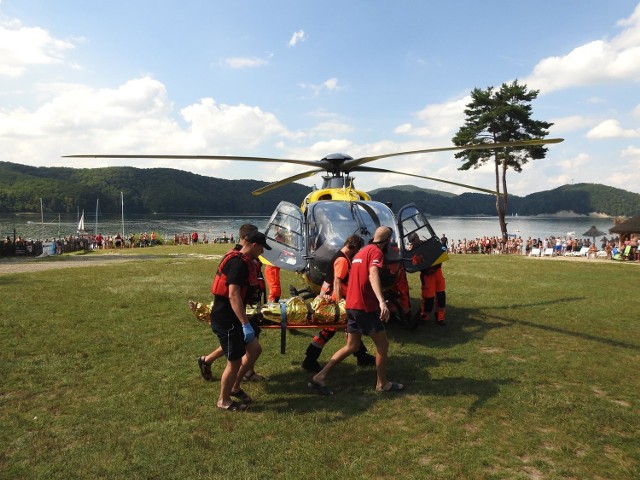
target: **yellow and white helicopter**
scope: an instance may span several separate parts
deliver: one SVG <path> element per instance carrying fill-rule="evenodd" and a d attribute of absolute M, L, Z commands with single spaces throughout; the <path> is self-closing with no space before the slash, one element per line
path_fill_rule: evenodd
<path fill-rule="evenodd" d="M 252 192 L 253 195 L 260 195 L 301 179 L 324 173 L 322 186 L 307 195 L 300 206 L 282 200 L 271 216 L 265 231 L 271 250 L 265 250 L 264 257 L 269 264 L 302 274 L 312 293 L 317 293 L 336 253 L 342 246 L 346 238 L 353 234 L 359 234 L 366 242 L 370 241 L 376 228 L 384 224 L 393 230 L 392 247 L 386 251 L 385 263 L 390 266 L 401 264 L 408 273 L 419 271 L 447 260 L 447 253 L 424 214 L 413 204 L 403 206 L 395 214 L 387 204 L 372 200 L 366 192 L 354 188 L 352 172 L 392 173 L 439 182 L 491 194 L 497 194 L 492 190 L 438 178 L 367 166 L 371 162 L 385 158 L 452 151 L 497 149 L 502 148 L 525 148 L 562 142 L 562 138 L 495 143 L 488 143 L 407 151 L 355 158 L 339 153 L 328 155 L 319 160 L 310 160 L 258 157 L 207 155 L 112 155 L 88 154 L 67 156 L 78 158 L 136 158 L 187 160 L 223 160 L 298 164 L 312 169 L 277 181 Z M 395 285 L 398 268 L 390 268 L 382 275 L 383 287 Z M 422 244 L 409 252 L 406 247 L 408 235 L 418 234 Z"/>

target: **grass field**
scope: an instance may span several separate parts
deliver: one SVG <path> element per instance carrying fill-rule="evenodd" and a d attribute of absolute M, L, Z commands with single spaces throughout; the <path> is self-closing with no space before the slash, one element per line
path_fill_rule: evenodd
<path fill-rule="evenodd" d="M 455 256 L 444 266 L 448 293 L 447 326 L 424 325 L 412 332 L 390 324 L 390 378 L 408 385 L 401 394 L 375 394 L 375 371 L 357 367 L 351 357 L 333 371 L 329 381 L 336 394 L 325 398 L 311 393 L 306 385 L 309 375 L 298 366 L 314 330 L 289 331 L 286 355 L 281 355 L 279 330 L 264 330 L 261 340 L 265 350 L 256 369 L 270 380 L 244 385 L 255 401 L 249 413 L 222 412 L 215 407 L 219 384 L 202 381 L 195 359 L 217 346 L 210 329 L 195 320 L 187 308 L 188 299 L 207 301 L 214 265 L 224 246 L 211 245 L 194 247 L 164 247 L 136 250 L 130 262 L 97 263 L 86 268 L 65 268 L 66 258 L 54 270 L 0 275 L 0 478 L 210 479 L 318 478 L 325 479 L 623 479 L 640 478 L 640 294 L 640 265 L 599 260 L 589 262 L 540 259 L 512 256 Z M 325 361 L 344 341 L 337 334 L 320 358 Z M 283 287 L 302 284 L 295 276 L 283 273 Z M 412 298 L 419 297 L 417 277 L 410 276 Z M 218 379 L 223 366 L 212 367 Z"/>

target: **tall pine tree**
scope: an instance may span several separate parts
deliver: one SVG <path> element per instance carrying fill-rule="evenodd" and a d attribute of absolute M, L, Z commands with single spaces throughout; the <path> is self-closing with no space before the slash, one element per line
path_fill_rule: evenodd
<path fill-rule="evenodd" d="M 497 92 L 492 86 L 484 90 L 476 88 L 471 93 L 472 100 L 465 108 L 466 122 L 458 131 L 452 140 L 457 147 L 471 144 L 509 142 L 544 138 L 553 124 L 548 122 L 533 120 L 531 102 L 538 96 L 539 90 L 528 90 L 526 85 L 520 85 L 517 80 L 510 84 L 503 84 Z M 467 170 L 480 167 L 493 159 L 496 182 L 496 208 L 499 219 L 502 236 L 506 241 L 507 235 L 507 225 L 505 219 L 508 209 L 507 170 L 511 168 L 519 173 L 528 161 L 545 158 L 547 150 L 543 145 L 526 147 L 512 147 L 488 150 L 464 150 L 454 156 L 463 160 L 463 164 L 458 170 Z"/>

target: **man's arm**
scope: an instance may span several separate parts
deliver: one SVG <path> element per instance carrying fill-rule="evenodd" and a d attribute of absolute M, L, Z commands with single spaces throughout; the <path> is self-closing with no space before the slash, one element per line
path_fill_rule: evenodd
<path fill-rule="evenodd" d="M 335 299 L 336 302 L 338 302 L 342 299 L 341 284 L 341 279 L 337 277 L 334 277 L 333 286 L 333 295 Z"/>
<path fill-rule="evenodd" d="M 369 280 L 375 295 L 379 302 L 380 310 L 380 318 L 384 323 L 389 319 L 390 313 L 386 304 L 382 288 L 382 284 L 380 278 L 379 271 L 379 267 L 373 265 L 369 267 Z"/>
<path fill-rule="evenodd" d="M 249 322 L 246 312 L 245 306 L 242 300 L 241 291 L 241 286 L 234 284 L 229 284 L 229 298 L 232 309 L 239 321 L 244 325 Z"/>
<path fill-rule="evenodd" d="M 333 267 L 334 272 L 334 276 L 332 288 L 333 296 L 336 302 L 339 302 L 342 298 L 342 289 L 341 285 L 342 281 L 346 276 L 348 272 L 348 265 L 347 261 L 343 258 L 339 258 L 335 260 Z"/>

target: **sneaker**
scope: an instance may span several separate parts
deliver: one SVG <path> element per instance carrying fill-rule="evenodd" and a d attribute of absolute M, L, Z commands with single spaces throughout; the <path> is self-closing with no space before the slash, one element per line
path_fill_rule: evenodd
<path fill-rule="evenodd" d="M 197 361 L 200 372 L 204 380 L 209 381 L 213 381 L 214 379 L 213 374 L 212 376 L 211 364 L 207 364 L 205 361 L 205 357 L 199 357 Z"/>

